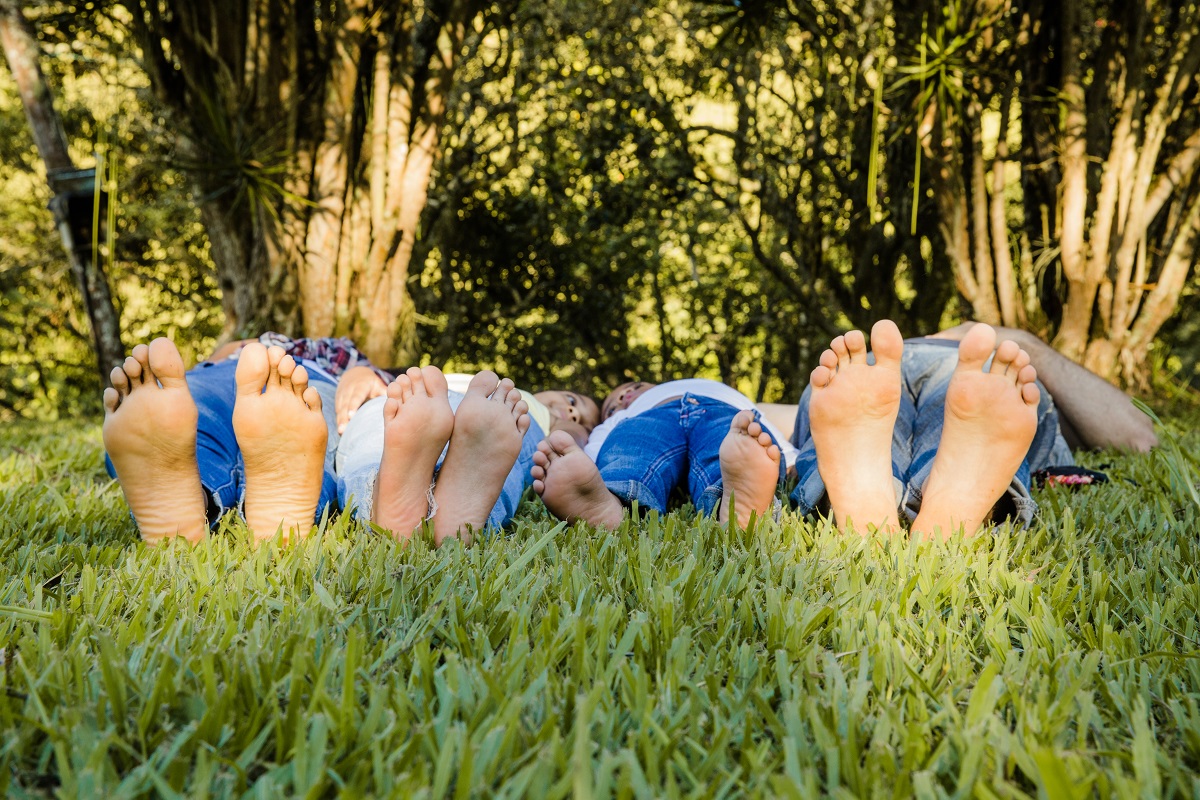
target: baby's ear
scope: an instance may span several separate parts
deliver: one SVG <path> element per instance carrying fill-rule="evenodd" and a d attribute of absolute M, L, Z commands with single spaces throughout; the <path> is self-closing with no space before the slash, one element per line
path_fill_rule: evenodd
<path fill-rule="evenodd" d="M 576 422 L 566 418 L 552 417 L 550 431 L 546 432 L 547 436 L 554 431 L 563 431 L 572 436 L 572 437 L 580 447 L 585 447 L 588 440 L 588 432 L 583 426 Z"/>

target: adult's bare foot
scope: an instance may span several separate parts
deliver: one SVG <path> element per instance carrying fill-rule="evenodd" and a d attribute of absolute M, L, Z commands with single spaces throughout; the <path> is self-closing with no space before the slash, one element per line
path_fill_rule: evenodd
<path fill-rule="evenodd" d="M 1016 343 L 1006 340 L 996 347 L 996 333 L 990 326 L 979 324 L 972 327 L 960 342 L 957 366 L 947 390 L 944 427 L 928 481 L 922 493 L 921 509 L 911 528 L 914 534 L 949 536 L 961 529 L 970 534 L 978 531 L 1004 493 L 1028 451 L 1037 429 L 1037 408 L 1040 392 L 1035 382 L 1036 370 L 1029 362 L 1029 356 Z M 987 373 L 981 369 L 994 350 L 995 356 Z"/>
<path fill-rule="evenodd" d="M 892 437 L 900 401 L 903 340 L 897 326 L 891 320 L 880 320 L 872 327 L 871 342 L 875 365 L 868 365 L 865 339 L 859 330 L 835 338 L 811 374 L 810 423 L 821 477 L 825 484 L 835 521 L 843 531 L 853 527 L 865 535 L 870 527 L 887 532 L 899 531 L 891 456 Z"/>
<path fill-rule="evenodd" d="M 447 382 L 440 368 L 429 366 L 424 368 L 411 367 L 387 387 L 387 399 L 383 407 L 384 423 L 384 449 L 375 488 L 372 521 L 391 532 L 399 540 L 409 539 L 428 512 L 428 494 L 437 460 L 450 437 L 454 426 L 454 414 L 449 405 Z"/>
<path fill-rule="evenodd" d="M 240 354 L 235 376 L 237 391 L 233 415 L 233 427 L 244 461 L 246 477 L 244 510 L 246 521 L 256 541 L 270 539 L 282 528 L 285 541 L 306 535 L 312 527 L 323 481 L 325 448 L 328 434 L 318 392 L 309 385 L 307 372 L 279 347 L 267 348 L 256 342 L 247 345 Z"/>
<path fill-rule="evenodd" d="M 176 346 L 167 338 L 157 338 L 148 345 L 138 344 L 121 367 L 114 368 L 109 376 L 113 387 L 104 391 L 105 418 L 102 438 L 125 496 L 145 543 L 154 544 L 178 535 L 195 544 L 207 533 L 206 505 L 196 459 L 197 409 L 186 383 L 183 363 Z"/>
<path fill-rule="evenodd" d="M 719 522 L 729 521 L 731 504 L 735 512 L 738 523 L 744 527 L 749 523 L 752 512 L 761 517 L 772 505 L 779 476 L 780 450 L 759 422 L 755 421 L 753 411 L 743 410 L 734 417 L 719 450 L 723 489 L 718 514 Z"/>
<path fill-rule="evenodd" d="M 499 497 L 504 483 L 520 452 L 523 437 L 530 424 L 527 405 L 509 379 L 500 380 L 492 371 L 483 371 L 473 377 L 462 401 L 455 412 L 454 425 L 447 453 L 438 477 L 434 495 L 438 509 L 433 519 L 435 539 L 439 545 L 448 538 L 457 537 L 469 545 L 472 529 L 481 530 Z"/>
<path fill-rule="evenodd" d="M 555 516 L 570 523 L 582 520 L 598 528 L 617 529 L 624 519 L 624 507 L 618 498 L 609 491 L 596 465 L 570 435 L 562 431 L 555 431 L 542 441 L 533 455 L 534 465 L 531 469 L 534 489 Z"/>

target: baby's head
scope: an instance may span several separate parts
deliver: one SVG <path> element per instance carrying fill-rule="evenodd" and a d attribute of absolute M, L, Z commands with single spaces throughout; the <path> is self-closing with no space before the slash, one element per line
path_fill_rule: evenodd
<path fill-rule="evenodd" d="M 619 410 L 624 410 L 638 397 L 657 384 L 639 381 L 623 383 L 610 393 L 601 406 L 600 418 L 602 421 L 606 420 Z"/>
<path fill-rule="evenodd" d="M 592 398 L 572 391 L 562 390 L 548 390 L 535 393 L 534 397 L 549 409 L 552 416 L 572 421 L 580 425 L 589 433 L 599 422 L 600 414 L 596 403 Z"/>

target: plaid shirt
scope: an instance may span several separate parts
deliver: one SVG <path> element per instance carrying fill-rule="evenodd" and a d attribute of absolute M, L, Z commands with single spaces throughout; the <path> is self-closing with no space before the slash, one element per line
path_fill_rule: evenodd
<path fill-rule="evenodd" d="M 280 346 L 293 358 L 313 361 L 334 377 L 338 377 L 354 366 L 364 366 L 370 368 L 386 383 L 390 383 L 393 378 L 391 374 L 375 366 L 359 351 L 349 338 L 304 338 L 294 339 L 275 332 L 266 332 L 259 337 L 259 341 L 266 346 Z"/>

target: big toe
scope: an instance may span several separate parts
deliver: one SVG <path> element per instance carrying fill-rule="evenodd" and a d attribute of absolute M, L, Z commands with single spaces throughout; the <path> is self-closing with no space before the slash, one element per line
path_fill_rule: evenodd
<path fill-rule="evenodd" d="M 271 371 L 267 348 L 258 342 L 253 342 L 246 345 L 240 353 L 235 373 L 235 381 L 237 386 L 238 394 L 244 395 L 260 394 Z"/>
<path fill-rule="evenodd" d="M 996 348 L 996 331 L 990 326 L 982 323 L 972 326 L 961 341 L 958 350 L 958 369 L 977 371 L 981 370 L 985 361 L 990 357 Z"/>
<path fill-rule="evenodd" d="M 875 323 L 871 331 L 871 346 L 876 365 L 887 366 L 898 365 L 902 356 L 903 348 L 903 338 L 897 326 L 892 320 L 882 319 Z"/>
<path fill-rule="evenodd" d="M 420 369 L 424 387 L 429 396 L 434 397 L 446 397 L 448 394 L 448 383 L 441 369 L 435 366 L 427 366 Z"/>
<path fill-rule="evenodd" d="M 490 370 L 483 370 L 476 374 L 469 383 L 468 388 L 466 393 L 468 396 L 475 395 L 487 397 L 493 394 L 500 382 L 500 380 L 496 373 Z"/>
<path fill-rule="evenodd" d="M 151 369 L 165 388 L 174 388 L 186 384 L 184 363 L 176 345 L 169 338 L 161 337 L 153 340 L 148 347 L 148 363 Z"/>
<path fill-rule="evenodd" d="M 572 436 L 564 431 L 554 431 L 542 441 L 546 444 L 549 451 L 548 455 L 564 456 L 580 449 L 578 445 Z"/>

